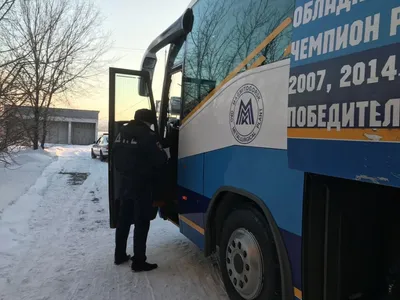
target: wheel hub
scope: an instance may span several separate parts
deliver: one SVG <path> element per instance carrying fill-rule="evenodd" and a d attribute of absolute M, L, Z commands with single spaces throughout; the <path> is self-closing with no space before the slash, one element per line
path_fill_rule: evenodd
<path fill-rule="evenodd" d="M 261 249 L 254 235 L 250 232 L 243 228 L 239 228 L 233 232 L 228 243 L 226 251 L 226 265 L 229 277 L 233 285 L 240 296 L 247 300 L 255 299 L 261 292 L 263 284 L 263 261 Z"/>
<path fill-rule="evenodd" d="M 243 273 L 244 266 L 244 262 L 243 259 L 240 254 L 236 254 L 234 258 L 234 267 L 238 274 L 239 272 L 239 274 Z"/>

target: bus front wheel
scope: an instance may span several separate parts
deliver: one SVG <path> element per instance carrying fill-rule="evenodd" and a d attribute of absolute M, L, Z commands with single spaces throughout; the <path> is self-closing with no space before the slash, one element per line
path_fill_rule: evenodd
<path fill-rule="evenodd" d="M 228 295 L 232 300 L 243 300 L 272 299 L 276 296 L 277 268 L 275 257 L 274 245 L 269 234 L 268 225 L 262 214 L 255 210 L 249 208 L 236 210 L 231 213 L 225 221 L 223 226 L 220 246 L 219 251 L 222 276 Z"/>

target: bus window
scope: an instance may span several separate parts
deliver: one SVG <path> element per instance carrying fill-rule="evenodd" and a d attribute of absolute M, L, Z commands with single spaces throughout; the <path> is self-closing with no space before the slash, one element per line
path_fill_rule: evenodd
<path fill-rule="evenodd" d="M 187 116 L 190 112 L 244 60 L 288 17 L 292 17 L 294 9 L 294 0 L 222 0 L 220 1 L 200 1 L 193 8 L 195 19 L 192 32 L 188 35 L 184 71 L 184 104 L 183 117 Z M 246 70 L 252 67 L 268 64 L 285 58 L 291 37 L 291 26 L 288 26 L 259 53 L 254 57 L 242 71 Z"/>

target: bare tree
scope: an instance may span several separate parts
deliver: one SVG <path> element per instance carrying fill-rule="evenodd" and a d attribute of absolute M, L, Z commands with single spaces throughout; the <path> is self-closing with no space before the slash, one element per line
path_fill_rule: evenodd
<path fill-rule="evenodd" d="M 0 41 L 0 163 L 6 165 L 10 163 L 15 152 L 15 148 L 22 144 L 24 140 L 24 130 L 18 123 L 14 108 L 15 108 L 23 104 L 25 98 L 18 87 L 17 81 L 22 69 L 21 60 L 22 57 L 18 57 L 11 55 L 11 49 L 5 48 L 1 38 Z M 0 30 L 6 27 L 8 20 L 7 16 L 13 7 L 16 0 L 2 0 L 0 3 Z"/>
<path fill-rule="evenodd" d="M 27 41 L 23 40 L 14 41 L 12 49 L 4 39 L 4 36 L 0 34 L 0 68 L 6 67 L 10 65 L 14 66 L 16 63 L 20 62 L 21 58 L 25 57 L 27 53 L 25 46 Z M 10 27 L 10 21 L 9 17 L 5 17 L 15 8 L 15 4 L 17 0 L 0 0 L 0 32 L 6 32 Z M 13 52 L 17 51 L 17 49 L 22 56 L 18 56 Z"/>
<path fill-rule="evenodd" d="M 0 3 L 0 22 L 5 18 L 6 14 L 10 11 L 16 0 L 2 0 Z"/>
<path fill-rule="evenodd" d="M 63 93 L 75 90 L 89 78 L 98 73 L 102 58 L 109 46 L 108 37 L 102 34 L 102 18 L 92 2 L 88 0 L 17 0 L 16 9 L 9 13 L 8 23 L 0 34 L 8 49 L 12 49 L 12 53 L 15 58 L 24 57 L 17 81 L 32 111 L 32 119 L 27 131 L 35 149 L 39 148 L 39 142 L 43 148 L 46 141 L 49 109 Z M 26 43 L 24 50 L 28 49 L 28 53 L 22 56 L 20 42 Z"/>

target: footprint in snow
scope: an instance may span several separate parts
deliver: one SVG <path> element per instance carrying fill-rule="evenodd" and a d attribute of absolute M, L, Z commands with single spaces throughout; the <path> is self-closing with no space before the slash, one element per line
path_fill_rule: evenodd
<path fill-rule="evenodd" d="M 106 225 L 107 221 L 105 220 L 96 220 L 95 223 L 101 225 Z"/>

